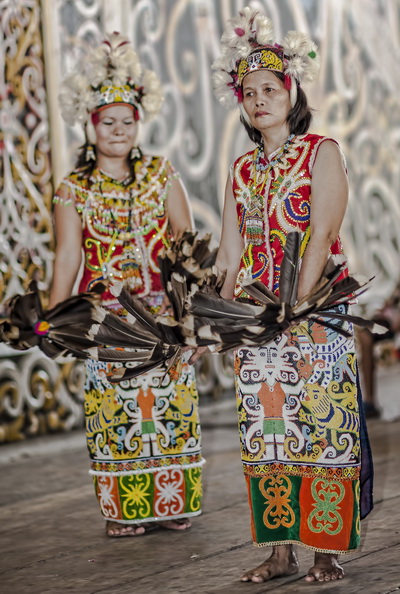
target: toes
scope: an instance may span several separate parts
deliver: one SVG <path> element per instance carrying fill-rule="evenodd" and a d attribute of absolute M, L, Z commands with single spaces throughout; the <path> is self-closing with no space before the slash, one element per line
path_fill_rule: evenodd
<path fill-rule="evenodd" d="M 113 537 L 118 536 L 120 536 L 120 531 L 117 529 L 109 529 L 107 533 L 108 535 Z"/>
<path fill-rule="evenodd" d="M 242 574 L 242 576 L 238 579 L 243 582 L 248 582 L 253 581 L 254 574 L 252 573 L 244 573 L 246 574 Z"/>
<path fill-rule="evenodd" d="M 255 583 L 261 583 L 265 581 L 263 576 L 262 576 L 258 574 L 254 574 L 251 579 L 252 582 Z"/>
<path fill-rule="evenodd" d="M 145 533 L 145 528 L 143 526 L 139 526 L 132 530 L 132 531 L 134 535 L 141 535 Z"/>
<path fill-rule="evenodd" d="M 238 579 L 243 582 L 248 582 L 250 581 L 254 583 L 261 583 L 266 581 L 270 577 L 270 573 L 268 571 L 268 575 L 266 574 L 265 576 L 260 574 L 261 573 L 250 573 L 244 574 Z"/>
<path fill-rule="evenodd" d="M 108 536 L 113 537 L 135 536 L 143 534 L 145 532 L 145 528 L 141 526 L 124 526 L 120 527 L 115 527 L 108 528 L 106 532 Z"/>
<path fill-rule="evenodd" d="M 164 528 L 172 530 L 185 530 L 191 527 L 191 523 L 189 519 L 185 518 L 183 519 L 171 520 L 163 522 L 159 522 L 159 525 Z"/>
<path fill-rule="evenodd" d="M 320 571 L 316 572 L 309 572 L 305 578 L 305 582 L 315 582 L 313 581 L 324 582 L 334 581 L 340 579 L 341 579 L 345 576 L 341 573 L 338 573 L 334 571 Z"/>

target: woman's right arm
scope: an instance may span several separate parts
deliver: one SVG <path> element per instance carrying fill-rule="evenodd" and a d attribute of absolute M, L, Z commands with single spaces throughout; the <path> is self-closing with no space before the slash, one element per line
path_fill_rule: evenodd
<path fill-rule="evenodd" d="M 226 270 L 226 276 L 224 284 L 221 291 L 221 296 L 228 299 L 232 299 L 234 295 L 234 291 L 240 264 L 241 255 L 244 248 L 244 241 L 239 231 L 237 219 L 236 202 L 233 194 L 232 183 L 229 175 L 228 177 L 225 190 L 225 200 L 223 214 L 222 231 L 219 249 L 216 261 L 216 266 L 221 272 Z"/>
<path fill-rule="evenodd" d="M 57 303 L 70 297 L 80 268 L 82 253 L 82 235 L 81 220 L 76 210 L 74 203 L 67 204 L 59 203 L 54 205 L 54 227 L 56 243 L 56 248 L 53 277 L 50 291 L 49 308 L 54 307 Z"/>

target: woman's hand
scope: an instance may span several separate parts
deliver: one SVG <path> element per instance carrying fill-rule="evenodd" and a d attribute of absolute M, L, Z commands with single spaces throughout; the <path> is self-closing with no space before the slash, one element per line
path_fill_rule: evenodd
<path fill-rule="evenodd" d="M 158 311 L 157 315 L 162 315 L 167 313 L 168 314 L 172 315 L 172 309 L 171 304 L 167 296 L 168 295 L 165 295 L 159 311 Z"/>
<path fill-rule="evenodd" d="M 204 354 L 208 351 L 209 351 L 209 348 L 207 346 L 203 346 L 201 347 L 197 347 L 193 352 L 189 360 L 189 364 L 193 364 Z"/>

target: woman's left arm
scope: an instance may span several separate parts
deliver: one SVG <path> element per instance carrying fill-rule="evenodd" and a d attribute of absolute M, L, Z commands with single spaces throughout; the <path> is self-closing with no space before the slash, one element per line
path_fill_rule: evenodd
<path fill-rule="evenodd" d="M 304 254 L 299 281 L 298 300 L 308 294 L 319 280 L 326 263 L 332 243 L 337 239 L 347 206 L 348 196 L 348 181 L 340 149 L 334 141 L 326 140 L 320 145 L 312 172 L 311 189 L 310 239 Z"/>
<path fill-rule="evenodd" d="M 176 238 L 183 234 L 184 230 L 194 230 L 194 224 L 190 205 L 187 193 L 181 181 L 178 177 L 173 177 L 166 200 L 166 209 L 169 224 L 173 237 Z M 163 302 L 163 303 L 157 315 L 163 315 L 167 310 L 170 304 L 166 295 Z"/>
<path fill-rule="evenodd" d="M 187 193 L 180 179 L 176 177 L 173 177 L 166 201 L 166 207 L 168 215 L 168 219 L 171 230 L 174 237 L 181 235 L 186 230 L 194 230 L 194 223 L 190 205 Z"/>

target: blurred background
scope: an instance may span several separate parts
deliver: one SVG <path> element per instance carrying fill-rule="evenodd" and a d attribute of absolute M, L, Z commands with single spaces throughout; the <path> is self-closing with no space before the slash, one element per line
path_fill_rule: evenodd
<path fill-rule="evenodd" d="M 342 235 L 352 271 L 377 277 L 357 307 L 369 316 L 391 295 L 400 275 L 400 28 L 400 0 L 5 0 L 0 0 L 1 27 L 0 48 L 0 291 L 1 301 L 25 290 L 31 278 L 39 279 L 41 289 L 47 290 L 52 272 L 53 250 L 51 199 L 60 179 L 72 169 L 76 152 L 83 140 L 82 130 L 64 126 L 57 103 L 60 81 L 86 54 L 88 47 L 100 44 L 106 32 L 119 31 L 131 39 L 144 64 L 157 72 L 164 84 L 165 102 L 160 116 L 142 131 L 142 147 L 149 152 L 170 157 L 188 189 L 198 228 L 212 232 L 216 244 L 219 238 L 223 191 L 231 161 L 252 147 L 239 122 L 238 112 L 226 112 L 213 98 L 210 66 L 219 53 L 219 42 L 225 21 L 246 5 L 261 8 L 274 22 L 277 42 L 290 29 L 306 31 L 319 46 L 322 70 L 316 82 L 306 90 L 314 110 L 313 132 L 337 138 L 346 157 L 350 182 L 350 200 Z M 0 345 L 0 443 L 83 426 L 82 394 L 83 366 L 72 359 L 59 364 L 46 358 L 40 351 L 17 352 Z M 198 366 L 198 387 L 203 398 L 220 399 L 233 389 L 231 357 L 208 356 Z M 398 370 L 396 342 L 380 343 L 376 357 Z"/>

